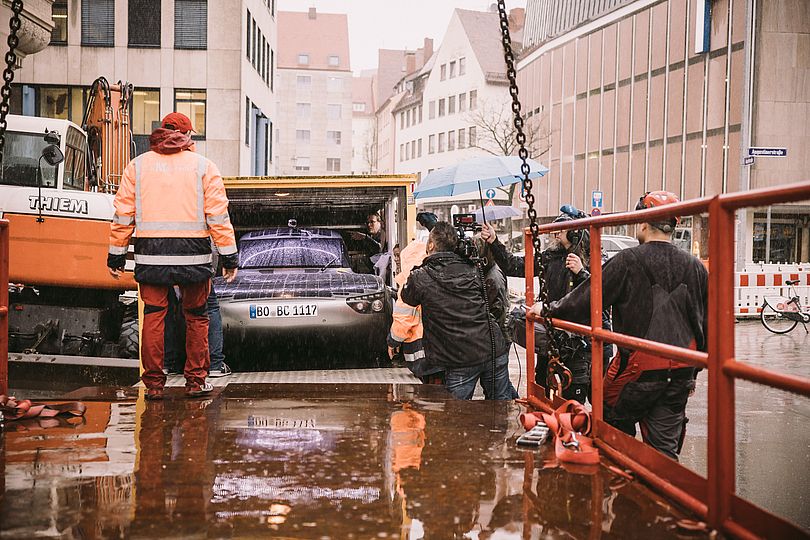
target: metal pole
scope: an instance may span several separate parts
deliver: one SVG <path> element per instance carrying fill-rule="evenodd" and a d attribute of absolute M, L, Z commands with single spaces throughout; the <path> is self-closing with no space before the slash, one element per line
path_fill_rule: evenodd
<path fill-rule="evenodd" d="M 593 330 L 602 329 L 602 278 L 601 255 L 601 228 L 592 224 L 590 228 L 590 260 L 591 282 L 590 292 L 591 296 L 591 326 Z M 591 341 L 592 345 L 592 372 L 591 376 L 592 394 L 591 398 L 593 419 L 592 426 L 593 436 L 597 436 L 599 423 L 603 418 L 603 341 L 597 337 L 593 337 Z"/>
<path fill-rule="evenodd" d="M 524 243 L 525 247 L 524 262 L 525 288 L 525 304 L 530 308 L 534 303 L 535 294 L 534 289 L 534 250 L 532 234 L 530 229 L 526 228 L 524 231 Z M 535 383 L 535 346 L 534 321 L 527 316 L 525 329 L 526 355 L 527 391 L 527 397 L 531 394 L 532 384 Z"/>
<path fill-rule="evenodd" d="M 8 331 L 9 297 L 8 287 L 9 277 L 9 220 L 0 220 L 0 394 L 8 395 Z"/>
<path fill-rule="evenodd" d="M 723 369 L 734 359 L 734 316 L 733 312 L 734 298 L 733 278 L 734 264 L 734 244 L 727 240 L 734 231 L 734 211 L 722 207 L 719 197 L 715 197 L 710 205 L 709 219 L 710 227 L 710 259 L 712 267 L 709 276 L 709 285 L 708 372 L 708 461 L 707 465 L 708 496 L 707 500 L 709 525 L 713 528 L 720 530 L 731 516 L 731 501 L 735 491 L 735 391 L 734 376 Z"/>
<path fill-rule="evenodd" d="M 767 210 L 766 223 L 766 233 L 765 244 L 766 242 L 765 251 L 765 262 L 766 264 L 770 263 L 770 255 L 771 233 L 771 215 L 772 207 L 768 206 Z"/>
<path fill-rule="evenodd" d="M 747 156 L 747 149 L 751 146 L 752 138 L 751 124 L 753 117 L 753 78 L 755 42 L 755 28 L 756 0 L 746 0 L 746 20 L 744 52 L 743 95 L 740 146 L 740 157 Z M 737 232 L 736 269 L 741 272 L 745 266 L 748 245 L 753 242 L 753 238 L 748 236 L 748 224 L 749 217 L 747 209 L 741 209 L 738 213 L 739 226 Z M 750 190 L 750 179 L 751 165 L 740 165 L 739 191 L 744 192 Z"/>

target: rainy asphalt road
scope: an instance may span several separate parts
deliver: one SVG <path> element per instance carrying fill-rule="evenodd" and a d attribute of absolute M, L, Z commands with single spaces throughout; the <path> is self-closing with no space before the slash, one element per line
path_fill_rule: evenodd
<path fill-rule="evenodd" d="M 573 473 L 555 466 L 552 445 L 525 451 L 513 443 L 522 430 L 517 423 L 518 408 L 511 402 L 457 401 L 439 387 L 422 385 L 231 384 L 208 399 L 182 399 L 180 389 L 169 389 L 173 399 L 156 402 L 129 399 L 138 391 L 131 388 L 123 400 L 110 400 L 116 391 L 100 388 L 78 395 L 89 404 L 85 420 L 9 423 L 1 449 L 0 538 L 206 538 L 262 537 L 359 539 L 528 538 L 683 538 L 676 523 L 684 516 L 636 482 L 627 483 L 603 466 Z"/>

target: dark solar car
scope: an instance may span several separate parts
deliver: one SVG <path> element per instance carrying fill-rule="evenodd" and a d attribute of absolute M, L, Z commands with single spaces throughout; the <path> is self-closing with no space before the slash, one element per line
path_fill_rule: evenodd
<path fill-rule="evenodd" d="M 343 238 L 337 231 L 329 229 L 286 227 L 269 229 L 247 233 L 239 241 L 239 270 L 237 278 L 231 283 L 225 283 L 222 277 L 214 279 L 215 291 L 219 299 L 226 341 L 235 342 L 252 341 L 272 345 L 296 343 L 303 347 L 322 342 L 349 341 L 371 355 L 381 355 L 385 350 L 385 338 L 390 327 L 392 302 L 389 290 L 376 275 L 353 272 Z"/>

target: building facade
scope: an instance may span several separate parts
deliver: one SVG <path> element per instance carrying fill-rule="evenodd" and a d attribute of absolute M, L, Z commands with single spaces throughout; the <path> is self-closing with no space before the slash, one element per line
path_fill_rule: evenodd
<path fill-rule="evenodd" d="M 376 172 L 376 151 L 377 143 L 376 139 L 375 104 L 373 88 L 373 75 L 367 76 L 352 77 L 352 146 L 351 175 L 371 174 Z"/>
<path fill-rule="evenodd" d="M 128 81 L 136 87 L 132 108 L 132 128 L 138 152 L 148 150 L 148 135 L 164 115 L 175 110 L 188 114 L 194 125 L 198 151 L 215 161 L 225 175 L 275 174 L 272 158 L 272 137 L 276 103 L 274 69 L 277 39 L 275 2 L 271 0 L 225 0 L 217 2 L 202 0 L 56 0 L 52 7 L 54 27 L 49 46 L 23 66 L 15 80 L 12 111 L 22 114 L 68 119 L 80 124 L 90 85 L 96 78 L 104 76 L 111 82 Z"/>
<path fill-rule="evenodd" d="M 529 0 L 524 41 L 526 48 L 518 66 L 520 97 L 529 123 L 550 134 L 549 175 L 535 187 L 540 216 L 552 217 L 561 204 L 572 203 L 590 212 L 594 192 L 600 192 L 604 213 L 630 210 L 645 191 L 664 189 L 689 199 L 732 191 L 779 185 L 810 178 L 808 121 L 810 117 L 807 75 L 810 64 L 810 3 L 803 0 L 648 0 L 574 1 Z M 746 261 L 797 262 L 810 259 L 810 205 L 788 205 L 739 213 L 738 267 Z M 697 216 L 683 219 L 681 234 L 696 255 L 707 256 L 707 219 Z M 787 147 L 787 158 L 755 158 L 752 164 L 743 163 L 750 147 Z"/>
<path fill-rule="evenodd" d="M 395 88 L 402 97 L 392 110 L 394 134 L 393 146 L 394 172 L 416 174 L 419 179 L 436 169 L 479 155 L 504 155 L 499 138 L 510 138 L 511 113 L 505 65 L 500 47 L 500 25 L 497 13 L 455 9 L 441 44 L 423 68 L 401 79 Z M 451 198 L 420 201 L 420 206 L 437 213 L 440 218 L 449 220 L 452 213 L 464 212 L 480 206 L 478 192 Z M 488 127 L 504 123 L 507 132 L 500 137 L 488 131 Z M 508 193 L 498 190 L 494 199 L 508 200 Z"/>
<path fill-rule="evenodd" d="M 278 112 L 279 116 L 277 154 L 278 170 L 281 175 L 336 175 L 347 174 L 351 171 L 352 153 L 352 75 L 350 67 L 347 15 L 319 13 L 313 7 L 307 12 L 279 12 L 279 50 L 278 71 L 279 85 Z"/>

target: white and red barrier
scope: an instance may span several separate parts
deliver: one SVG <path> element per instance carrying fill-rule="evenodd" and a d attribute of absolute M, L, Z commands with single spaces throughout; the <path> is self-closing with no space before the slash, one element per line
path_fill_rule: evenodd
<path fill-rule="evenodd" d="M 741 318 L 758 316 L 764 303 L 764 298 L 774 296 L 790 296 L 790 288 L 785 282 L 799 280 L 798 284 L 794 285 L 795 294 L 799 295 L 801 304 L 805 306 L 810 305 L 810 264 L 803 264 L 796 265 L 756 265 L 744 268 L 742 272 L 735 272 L 735 316 Z"/>

